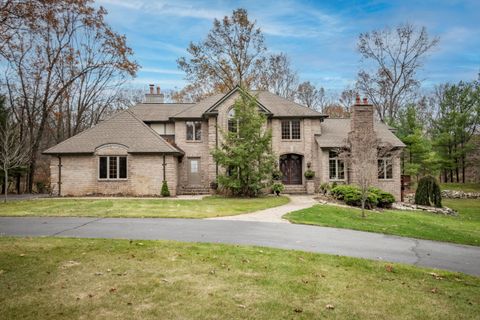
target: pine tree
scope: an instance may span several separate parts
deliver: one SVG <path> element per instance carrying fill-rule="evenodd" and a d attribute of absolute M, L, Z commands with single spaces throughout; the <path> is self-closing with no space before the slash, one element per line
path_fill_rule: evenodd
<path fill-rule="evenodd" d="M 236 125 L 231 127 L 235 129 L 231 131 L 220 130 L 223 140 L 219 148 L 216 148 L 212 153 L 215 160 L 224 170 L 224 173 L 218 176 L 218 180 L 219 186 L 233 195 L 253 197 L 259 195 L 262 189 L 270 185 L 275 166 L 276 158 L 273 153 L 271 147 L 271 141 L 272 137 L 271 130 L 266 128 L 266 117 L 259 110 L 256 99 L 244 90 L 240 89 L 240 94 L 233 107 L 233 118 L 229 119 Z"/>
<path fill-rule="evenodd" d="M 441 192 L 440 187 L 436 179 L 432 176 L 426 176 L 421 178 L 418 185 L 415 195 L 415 203 L 421 205 L 433 206 L 438 207 L 442 207 L 441 200 Z"/>

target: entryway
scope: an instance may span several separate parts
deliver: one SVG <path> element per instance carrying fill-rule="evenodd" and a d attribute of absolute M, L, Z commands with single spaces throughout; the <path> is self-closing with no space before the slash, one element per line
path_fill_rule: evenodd
<path fill-rule="evenodd" d="M 290 185 L 302 185 L 302 160 L 303 156 L 298 154 L 286 154 L 281 156 L 280 157 L 280 170 L 282 173 L 282 180 L 283 184 Z"/>
<path fill-rule="evenodd" d="M 201 185 L 200 164 L 200 158 L 188 158 L 187 164 L 188 166 L 188 185 L 191 186 L 197 186 Z"/>

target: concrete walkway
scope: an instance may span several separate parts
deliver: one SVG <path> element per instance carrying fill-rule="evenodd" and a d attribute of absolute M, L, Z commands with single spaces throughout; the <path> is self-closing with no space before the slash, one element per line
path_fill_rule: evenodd
<path fill-rule="evenodd" d="M 480 277 L 480 247 L 476 247 L 399 237 L 351 230 L 292 224 L 249 221 L 208 220 L 186 219 L 168 219 L 156 218 L 150 219 L 118 218 L 15 217 L 0 217 L 0 236 L 49 236 L 91 238 L 170 240 L 193 242 L 204 242 L 262 246 L 340 255 L 424 266 L 462 272 Z"/>
<path fill-rule="evenodd" d="M 290 202 L 284 205 L 276 207 L 250 213 L 242 214 L 233 216 L 229 216 L 210 218 L 205 219 L 208 220 L 223 220 L 246 221 L 268 222 L 281 223 L 290 223 L 288 220 L 282 219 L 282 216 L 290 212 L 308 208 L 319 203 L 313 199 L 313 196 L 299 195 L 289 195 Z"/>

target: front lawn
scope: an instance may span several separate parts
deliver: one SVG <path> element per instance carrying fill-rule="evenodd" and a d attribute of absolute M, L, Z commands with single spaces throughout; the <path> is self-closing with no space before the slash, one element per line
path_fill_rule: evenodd
<path fill-rule="evenodd" d="M 460 274 L 368 260 L 266 248 L 212 244 L 188 244 L 175 242 L 49 238 L 0 238 L 0 314 L 5 319 L 325 319 L 475 319 L 480 313 L 480 278 Z"/>
<path fill-rule="evenodd" d="M 9 202 L 0 204 L 0 216 L 74 216 L 97 217 L 152 217 L 183 218 L 202 218 L 235 215 L 260 210 L 285 204 L 290 200 L 286 197 L 267 196 L 256 198 L 229 198 L 217 196 L 213 196 L 197 200 L 143 199 L 123 199 L 119 198 L 109 199 L 39 199 Z"/>
<path fill-rule="evenodd" d="M 367 217 L 362 219 L 360 209 L 354 208 L 346 208 L 328 205 L 320 205 L 287 214 L 283 217 L 294 223 L 308 224 L 373 232 L 425 239 L 480 246 L 480 200 L 471 199 L 463 200 L 444 199 L 443 204 L 458 211 L 460 216 L 446 216 L 430 213 L 388 210 L 381 212 L 367 211 Z"/>
<path fill-rule="evenodd" d="M 467 192 L 480 192 L 480 183 L 442 183 L 441 185 L 441 189 L 444 190 L 455 190 Z"/>

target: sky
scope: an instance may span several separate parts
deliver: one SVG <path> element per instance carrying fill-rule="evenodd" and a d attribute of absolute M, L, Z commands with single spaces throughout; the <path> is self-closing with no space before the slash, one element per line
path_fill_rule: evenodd
<path fill-rule="evenodd" d="M 135 51 L 135 59 L 142 67 L 130 85 L 145 88 L 151 83 L 159 85 L 164 89 L 182 88 L 186 83 L 183 72 L 178 69 L 176 61 L 180 56 L 188 56 L 186 49 L 190 42 L 201 42 L 208 33 L 215 18 L 221 19 L 237 8 L 246 8 L 251 20 L 255 20 L 264 34 L 269 52 L 284 52 L 290 57 L 292 66 L 298 73 L 300 81 L 309 81 L 332 92 L 339 92 L 348 86 L 353 87 L 357 73 L 362 64 L 360 55 L 355 48 L 359 33 L 395 26 L 402 23 L 411 23 L 418 26 L 425 26 L 430 36 L 440 38 L 439 44 L 425 58 L 425 63 L 418 75 L 424 89 L 432 88 L 437 84 L 448 82 L 469 81 L 476 79 L 480 69 L 480 0 L 462 1 L 416 1 L 412 0 L 394 1 L 276 1 L 258 0 L 236 1 L 203 1 L 109 0 L 97 0 L 96 4 L 104 7 L 108 12 L 106 19 L 115 31 L 126 35 L 128 44 Z"/>

